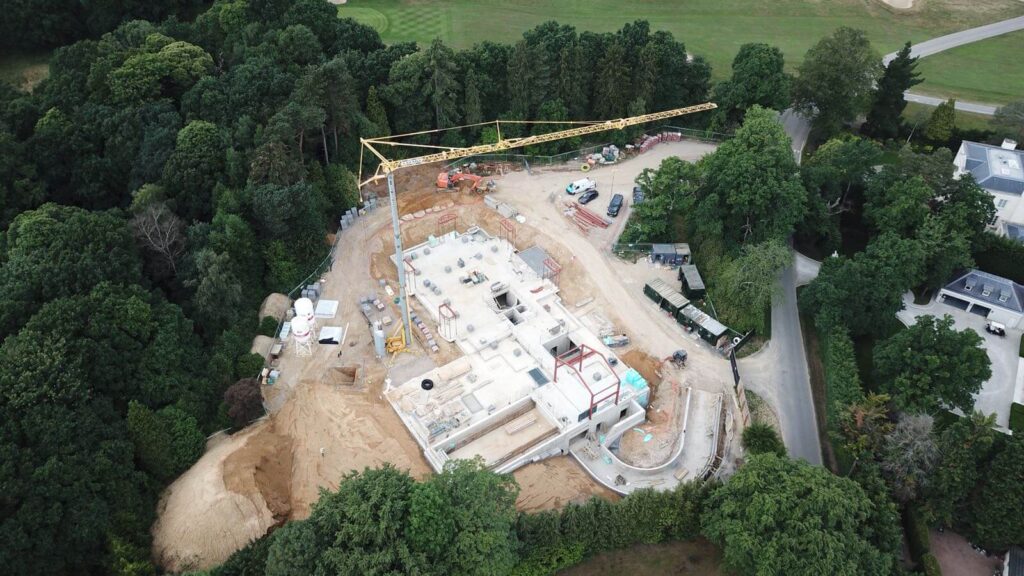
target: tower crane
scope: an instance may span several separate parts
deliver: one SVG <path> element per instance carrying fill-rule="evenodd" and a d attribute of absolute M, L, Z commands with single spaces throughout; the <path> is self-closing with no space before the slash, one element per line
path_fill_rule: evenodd
<path fill-rule="evenodd" d="M 512 149 L 598 133 L 715 109 L 717 105 L 713 103 L 705 103 L 691 106 L 614 120 L 587 122 L 554 121 L 550 122 L 503 121 L 507 124 L 581 124 L 575 127 L 543 134 L 521 137 L 501 138 L 501 121 L 482 123 L 471 126 L 493 125 L 497 128 L 498 142 L 458 148 L 397 141 L 402 138 L 469 127 L 465 126 L 425 131 L 378 138 L 361 138 L 359 188 L 386 177 L 394 238 L 395 258 L 399 279 L 398 304 L 402 314 L 402 326 L 398 335 L 387 339 L 387 351 L 396 353 L 406 349 L 412 340 L 406 289 L 405 267 L 394 179 L 394 172 L 398 169 L 505 151 Z M 389 159 L 379 150 L 386 147 L 399 148 L 421 148 L 437 150 L 436 152 L 409 158 Z M 363 150 L 367 150 L 380 161 L 374 174 L 366 180 L 362 181 L 362 162 Z"/>

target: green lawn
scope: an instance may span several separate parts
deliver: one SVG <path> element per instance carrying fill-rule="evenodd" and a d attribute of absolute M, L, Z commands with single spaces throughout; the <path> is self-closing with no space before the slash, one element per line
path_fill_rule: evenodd
<path fill-rule="evenodd" d="M 956 98 L 971 101 L 998 104 L 1024 99 L 1024 30 L 962 46 L 921 59 L 918 68 L 925 82 L 914 88 L 915 92 Z"/>
<path fill-rule="evenodd" d="M 437 36 L 455 48 L 465 48 L 484 40 L 511 42 L 519 38 L 523 31 L 550 19 L 573 25 L 579 30 L 614 31 L 625 23 L 638 19 L 650 20 L 653 29 L 669 30 L 685 43 L 689 51 L 709 58 L 717 80 L 728 76 L 730 64 L 740 45 L 748 42 L 763 41 L 781 47 L 791 66 L 799 61 L 812 44 L 842 24 L 866 30 L 878 51 L 884 53 L 897 49 L 906 40 L 919 41 L 946 33 L 1023 14 L 1024 3 L 1013 0 L 979 0 L 967 3 L 962 0 L 930 0 L 911 13 L 895 14 L 877 0 L 774 0 L 770 2 L 752 2 L 748 0 L 648 0 L 644 2 L 623 2 L 619 0 L 395 0 L 350 0 L 348 4 L 339 6 L 339 15 L 352 17 L 377 29 L 386 42 L 405 41 L 429 42 Z"/>
<path fill-rule="evenodd" d="M 10 53 L 0 54 L 0 82 L 4 82 L 26 90 L 31 90 L 48 75 L 48 61 L 50 56 L 49 52 L 36 52 L 34 53 Z"/>

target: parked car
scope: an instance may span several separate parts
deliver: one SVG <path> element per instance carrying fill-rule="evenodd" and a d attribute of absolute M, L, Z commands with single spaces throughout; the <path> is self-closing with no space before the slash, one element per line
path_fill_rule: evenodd
<path fill-rule="evenodd" d="M 591 190 L 596 190 L 597 187 L 596 182 L 588 178 L 583 178 L 570 183 L 566 188 L 566 193 L 570 195 L 587 192 Z"/>
<path fill-rule="evenodd" d="M 642 188 L 636 185 L 633 189 L 633 201 L 634 205 L 643 202 L 644 198 L 644 193 Z"/>
<path fill-rule="evenodd" d="M 584 205 L 592 201 L 600 195 L 596 189 L 591 189 L 581 194 L 578 200 L 579 204 Z"/>
<path fill-rule="evenodd" d="M 985 328 L 987 332 L 999 336 L 1005 336 L 1005 325 L 997 322 L 991 322 L 991 321 L 986 324 Z"/>
<path fill-rule="evenodd" d="M 612 217 L 616 217 L 620 211 L 622 207 L 624 202 L 624 198 L 622 194 L 614 194 L 612 197 L 607 210 L 607 215 Z"/>

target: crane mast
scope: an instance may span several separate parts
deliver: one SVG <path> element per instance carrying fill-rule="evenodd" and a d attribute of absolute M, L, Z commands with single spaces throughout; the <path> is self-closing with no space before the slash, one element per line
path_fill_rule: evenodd
<path fill-rule="evenodd" d="M 362 182 L 362 162 L 360 162 L 360 187 L 386 176 L 394 238 L 395 258 L 399 279 L 399 297 L 398 305 L 402 314 L 402 334 L 388 339 L 388 349 L 397 352 L 405 349 L 412 340 L 406 289 L 405 266 L 393 172 L 398 169 L 492 153 L 612 130 L 616 130 L 649 122 L 667 119 L 717 108 L 715 103 L 704 103 L 687 107 L 607 121 L 594 122 L 571 128 L 537 135 L 504 139 L 500 138 L 500 121 L 492 122 L 498 129 L 499 138 L 498 142 L 461 148 L 441 147 L 399 142 L 400 138 L 413 135 L 409 134 L 378 138 L 361 139 L 362 147 L 375 156 L 380 162 L 374 175 Z M 437 148 L 441 151 L 415 157 L 391 160 L 379 151 L 378 147 L 400 147 Z"/>

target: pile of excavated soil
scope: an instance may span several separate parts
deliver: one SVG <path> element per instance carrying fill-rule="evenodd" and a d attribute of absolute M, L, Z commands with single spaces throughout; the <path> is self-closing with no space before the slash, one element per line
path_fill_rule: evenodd
<path fill-rule="evenodd" d="M 369 393 L 347 392 L 346 387 L 304 380 L 278 413 L 242 432 L 217 444 L 165 491 L 159 509 L 159 517 L 153 528 L 154 556 L 166 570 L 204 569 L 222 563 L 230 554 L 286 520 L 306 518 L 321 488 L 335 489 L 344 474 L 390 463 L 421 478 L 430 471 L 418 448 L 390 407 Z"/>
<path fill-rule="evenodd" d="M 582 503 L 594 496 L 612 500 L 619 499 L 618 495 L 592 479 L 576 461 L 566 455 L 546 459 L 539 462 L 529 464 L 514 471 L 513 475 L 521 489 L 515 505 L 517 509 L 524 512 L 534 512 L 561 508 L 570 503 Z"/>
<path fill-rule="evenodd" d="M 259 309 L 259 319 L 270 316 L 280 320 L 284 317 L 286 313 L 291 307 L 291 300 L 287 295 L 279 293 L 271 293 L 265 299 Z"/>
<path fill-rule="evenodd" d="M 255 354 L 259 354 L 265 358 L 267 358 L 275 341 L 274 338 L 262 335 L 256 335 L 253 340 L 250 352 Z"/>

